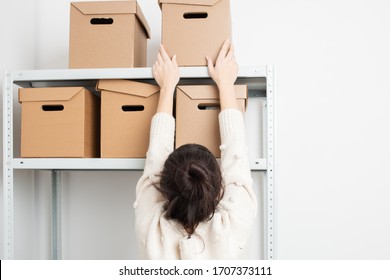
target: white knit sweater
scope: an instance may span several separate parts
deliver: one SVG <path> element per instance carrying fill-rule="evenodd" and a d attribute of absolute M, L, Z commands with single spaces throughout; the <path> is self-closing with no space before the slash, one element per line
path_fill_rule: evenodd
<path fill-rule="evenodd" d="M 175 221 L 166 219 L 163 208 L 165 202 L 163 197 L 154 186 L 159 184 L 161 172 L 165 161 L 173 150 L 174 142 L 175 120 L 169 113 L 157 113 L 152 120 L 149 145 L 144 172 L 136 187 L 136 200 L 133 205 L 135 209 L 135 226 L 141 259 L 238 259 L 249 237 L 252 233 L 257 204 L 255 195 L 252 188 L 253 182 L 251 176 L 246 147 L 243 114 L 237 109 L 226 109 L 221 112 L 219 116 L 221 139 L 221 169 L 225 191 L 224 195 L 217 207 L 215 214 L 211 220 L 201 223 L 197 227 L 190 239 L 182 226 Z"/>

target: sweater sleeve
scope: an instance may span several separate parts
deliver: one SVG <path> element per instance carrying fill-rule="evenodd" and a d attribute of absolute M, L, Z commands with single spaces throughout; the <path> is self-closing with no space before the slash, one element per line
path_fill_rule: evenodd
<path fill-rule="evenodd" d="M 224 195 L 219 205 L 220 214 L 220 227 L 230 231 L 231 246 L 239 252 L 245 244 L 253 230 L 253 224 L 257 209 L 257 204 L 256 197 L 253 190 L 253 182 L 249 162 L 246 142 L 244 120 L 243 113 L 236 109 L 226 109 L 221 112 L 219 117 L 221 140 L 221 168 L 225 190 Z"/>
<path fill-rule="evenodd" d="M 139 180 L 136 187 L 136 200 L 133 205 L 135 209 L 135 222 L 137 234 L 139 238 L 143 238 L 150 228 L 152 222 L 162 214 L 162 207 L 164 200 L 160 192 L 154 187 L 159 184 L 161 171 L 162 171 L 164 164 L 169 155 L 173 151 L 174 145 L 174 137 L 175 121 L 172 115 L 165 113 L 157 113 L 153 118 L 151 123 L 149 147 L 146 157 L 145 166 L 143 174 Z"/>
<path fill-rule="evenodd" d="M 173 151 L 174 147 L 174 142 L 175 120 L 171 114 L 165 113 L 157 113 L 152 119 L 150 131 L 150 136 L 148 152 L 147 151 L 145 166 L 144 171 L 144 175 L 154 175 L 159 174 L 162 170 L 164 164 L 169 155 Z"/>

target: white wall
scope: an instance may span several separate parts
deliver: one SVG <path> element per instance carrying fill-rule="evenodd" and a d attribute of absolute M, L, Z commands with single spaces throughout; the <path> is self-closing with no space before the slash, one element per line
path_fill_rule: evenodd
<path fill-rule="evenodd" d="M 255 43 L 245 36 L 240 39 L 240 50 L 246 49 L 245 53 L 255 54 L 256 63 L 275 63 L 279 68 L 278 115 L 278 176 L 278 251 L 280 259 L 390 259 L 390 222 L 389 215 L 390 179 L 387 174 L 390 166 L 389 128 L 390 112 L 390 86 L 388 81 L 390 57 L 389 53 L 390 41 L 386 35 L 390 20 L 387 15 L 390 5 L 388 1 L 327 1 L 259 1 L 255 10 L 245 5 L 247 26 L 257 24 L 260 31 Z M 239 55 L 243 64 L 251 63 L 249 55 Z"/>
<path fill-rule="evenodd" d="M 241 65 L 256 65 L 275 64 L 278 70 L 277 115 L 277 257 L 281 259 L 390 259 L 390 253 L 390 203 L 390 179 L 387 175 L 390 164 L 389 132 L 390 108 L 390 86 L 388 82 L 388 66 L 390 62 L 388 28 L 390 21 L 388 14 L 390 2 L 378 0 L 322 0 L 312 1 L 248 0 L 244 1 L 232 0 L 233 36 L 236 47 L 236 57 Z M 123 242 L 132 240 L 132 205 L 126 205 L 127 194 L 131 198 L 134 185 L 139 175 L 127 172 L 80 172 L 75 174 L 64 173 L 64 254 L 66 258 L 88 259 L 111 258 L 134 258 L 136 254 L 131 243 Z M 18 0 L 0 4 L 7 7 L 7 25 L 0 24 L 7 36 L 2 36 L 0 68 L 33 69 L 67 68 L 69 1 L 40 0 L 36 2 Z M 15 206 L 17 222 L 15 231 L 19 232 L 15 239 L 15 254 L 17 258 L 49 258 L 48 236 L 50 236 L 47 211 L 50 206 L 50 188 L 47 184 L 48 173 L 38 172 L 34 178 L 31 173 L 18 171 L 22 187 L 15 190 L 16 200 L 21 202 Z M 160 11 L 155 1 L 138 0 L 152 29 L 152 39 L 149 43 L 148 66 L 154 61 L 160 39 Z M 93 242 L 99 240 L 99 247 Z"/>

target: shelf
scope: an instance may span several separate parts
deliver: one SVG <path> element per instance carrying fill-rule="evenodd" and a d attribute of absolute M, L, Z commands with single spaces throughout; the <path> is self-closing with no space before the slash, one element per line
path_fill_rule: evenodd
<path fill-rule="evenodd" d="M 59 86 L 82 86 L 94 88 L 97 80 L 102 79 L 122 79 L 143 80 L 150 83 L 155 83 L 153 77 L 151 67 L 145 68 L 123 68 L 101 69 L 65 69 L 43 70 L 32 70 L 16 71 L 12 72 L 14 83 L 22 87 L 36 87 Z M 265 91 L 266 87 L 266 67 L 240 67 L 236 84 L 247 84 L 249 90 L 260 90 Z M 207 67 L 179 67 L 181 78 L 179 84 L 193 84 L 196 80 L 196 84 L 209 84 L 213 83 L 208 73 Z"/>
<path fill-rule="evenodd" d="M 13 168 L 16 169 L 50 170 L 144 170 L 145 159 L 141 158 L 131 158 L 133 159 L 125 158 L 78 158 L 15 158 L 13 161 Z M 253 171 L 265 171 L 267 167 L 265 159 L 255 159 L 250 162 L 252 172 Z"/>
<path fill-rule="evenodd" d="M 153 78 L 151 67 L 145 67 L 143 68 L 120 68 L 96 69 L 98 68 L 90 69 L 61 69 L 39 70 L 30 70 L 14 71 L 14 81 L 29 81 L 52 80 L 69 80 L 92 79 L 142 79 Z M 181 79 L 192 78 L 210 78 L 207 67 L 179 67 Z M 239 70 L 238 77 L 266 77 L 266 66 L 250 67 L 240 67 Z"/>
<path fill-rule="evenodd" d="M 57 259 L 61 258 L 62 249 L 61 222 L 61 171 L 122 171 L 143 171 L 145 163 L 145 158 L 14 158 L 14 143 L 13 110 L 17 86 L 22 87 L 68 87 L 72 86 L 85 87 L 92 91 L 95 90 L 96 82 L 101 79 L 128 79 L 155 84 L 151 68 L 142 68 L 87 69 L 63 69 L 8 71 L 5 72 L 3 92 L 3 193 L 4 201 L 3 205 L 4 215 L 4 259 L 12 259 L 14 248 L 14 170 L 51 170 L 52 196 L 51 219 L 51 240 L 52 258 Z M 274 120 L 275 100 L 274 73 L 273 66 L 251 66 L 247 67 L 240 67 L 236 84 L 247 84 L 249 97 L 260 97 L 267 104 L 261 108 L 262 113 L 252 116 L 260 119 L 262 132 L 263 152 L 264 158 L 253 158 L 261 155 L 249 154 L 250 167 L 252 171 L 263 171 L 264 188 L 261 193 L 264 197 L 262 202 L 264 217 L 263 241 L 265 259 L 274 259 L 274 234 L 275 230 L 274 217 L 274 192 L 275 188 L 274 141 L 275 124 Z M 213 80 L 209 76 L 207 67 L 179 67 L 181 78 L 178 85 L 197 84 L 214 84 Z"/>

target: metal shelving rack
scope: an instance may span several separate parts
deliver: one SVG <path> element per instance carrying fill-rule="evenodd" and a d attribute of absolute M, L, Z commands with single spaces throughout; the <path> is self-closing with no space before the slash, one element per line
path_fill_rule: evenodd
<path fill-rule="evenodd" d="M 83 69 L 6 71 L 4 81 L 3 102 L 3 159 L 4 239 L 4 259 L 13 259 L 13 229 L 14 221 L 13 212 L 14 170 L 20 169 L 41 170 L 52 170 L 52 180 L 52 259 L 61 259 L 61 170 L 142 170 L 144 165 L 144 159 L 103 159 L 99 158 L 87 159 L 65 158 L 14 158 L 13 148 L 13 96 L 15 92 L 15 87 L 82 86 L 93 89 L 98 79 L 131 79 L 154 83 L 151 68 L 119 68 L 117 69 Z M 264 238 L 263 242 L 265 259 L 274 259 L 275 235 L 275 211 L 274 203 L 275 177 L 274 158 L 275 144 L 274 140 L 275 120 L 274 116 L 275 106 L 274 96 L 275 92 L 274 66 L 263 66 L 259 67 L 240 67 L 237 82 L 248 84 L 249 97 L 264 97 L 266 101 L 264 108 L 264 123 L 263 141 L 264 157 L 251 160 L 251 170 L 266 172 L 264 192 Z M 208 84 L 212 83 L 206 67 L 180 67 L 181 77 L 180 84 Z"/>

